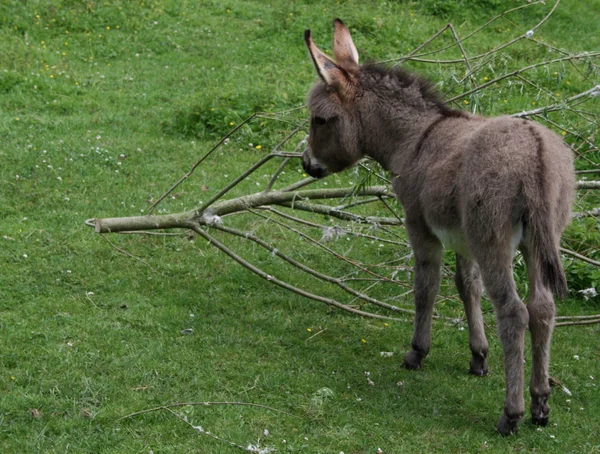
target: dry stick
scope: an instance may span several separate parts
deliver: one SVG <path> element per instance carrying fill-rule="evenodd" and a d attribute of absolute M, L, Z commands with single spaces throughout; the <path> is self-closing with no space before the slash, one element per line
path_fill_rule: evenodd
<path fill-rule="evenodd" d="M 148 413 L 166 409 L 187 406 L 216 406 L 220 405 L 247 406 L 265 409 L 290 416 L 296 417 L 296 416 L 281 410 L 260 404 L 243 402 L 223 401 L 208 401 L 204 402 L 178 402 L 143 410 L 129 414 L 116 420 L 119 421 Z"/>
<path fill-rule="evenodd" d="M 395 225 L 393 226 L 401 225 L 396 219 L 371 216 L 367 217 L 344 211 L 337 209 L 337 207 L 333 207 L 326 205 L 321 205 L 305 202 L 284 202 L 286 203 L 281 203 L 281 205 L 304 211 L 335 217 L 347 221 L 351 221 L 359 223 L 372 224 L 374 223 L 386 225 Z"/>
<path fill-rule="evenodd" d="M 124 255 L 134 259 L 142 263 L 148 267 L 155 272 L 159 272 L 153 268 L 148 263 L 141 259 L 116 246 L 107 238 L 101 232 L 100 236 L 119 252 Z"/>
<path fill-rule="evenodd" d="M 202 206 L 202 211 L 205 211 L 218 200 L 224 195 L 244 180 L 251 174 L 258 169 L 275 156 L 271 152 L 271 154 L 265 156 L 252 166 L 245 172 L 224 188 L 211 198 L 207 203 Z"/>
<path fill-rule="evenodd" d="M 322 297 L 296 287 L 284 281 L 279 280 L 253 265 L 238 255 L 226 246 L 201 229 L 199 225 L 193 223 L 190 227 L 209 242 L 241 265 L 264 279 L 301 296 L 318 301 L 337 308 L 363 317 L 405 322 L 405 320 L 397 318 L 379 315 L 366 312 L 349 307 L 333 299 Z"/>
<path fill-rule="evenodd" d="M 575 171 L 575 174 L 600 174 L 600 169 L 592 169 L 588 170 L 581 170 Z"/>
<path fill-rule="evenodd" d="M 463 42 L 471 37 L 497 20 L 512 12 L 538 4 L 545 4 L 545 1 L 535 1 L 537 2 L 528 3 L 505 11 L 489 20 L 484 24 L 470 33 L 465 36 L 462 40 Z M 410 54 L 411 56 L 420 57 L 432 54 L 439 53 L 450 48 L 455 47 L 456 43 L 451 44 L 436 50 L 416 55 Z M 422 48 L 422 46 L 419 47 Z"/>
<path fill-rule="evenodd" d="M 558 249 L 563 253 L 579 259 L 595 266 L 600 267 L 600 262 L 594 260 L 568 249 L 561 247 Z"/>
<path fill-rule="evenodd" d="M 346 292 L 364 301 L 384 308 L 393 311 L 414 314 L 414 311 L 410 311 L 398 308 L 398 307 L 384 303 L 363 293 L 359 292 L 344 284 L 342 280 L 322 273 L 311 268 L 282 253 L 275 247 L 267 243 L 252 233 L 239 231 L 239 230 L 223 226 L 215 225 L 216 229 L 254 242 L 265 249 L 279 257 L 291 265 L 312 276 L 322 281 L 334 284 Z M 259 214 L 250 209 L 250 211 L 257 215 Z"/>
<path fill-rule="evenodd" d="M 595 324 L 599 324 L 600 322 L 600 318 L 599 318 L 595 320 L 590 320 L 571 322 L 563 322 L 557 323 L 556 322 L 555 327 L 567 326 L 588 325 Z"/>
<path fill-rule="evenodd" d="M 180 213 L 165 215 L 149 215 L 117 218 L 89 219 L 84 222 L 87 226 L 95 227 L 96 233 L 107 233 L 123 231 L 135 231 L 152 229 L 187 228 L 189 223 L 195 220 L 203 224 L 209 224 L 215 221 L 214 216 L 223 216 L 228 214 L 245 210 L 250 207 L 274 204 L 285 205 L 298 199 L 321 199 L 346 197 L 353 192 L 353 188 L 331 188 L 329 189 L 319 189 L 291 192 L 276 191 L 255 193 L 227 200 L 220 201 L 211 206 L 209 211 L 204 207 Z M 389 188 L 382 186 L 365 187 L 358 195 L 373 196 L 385 195 L 389 192 Z"/>
<path fill-rule="evenodd" d="M 281 173 L 285 168 L 291 160 L 292 158 L 288 157 L 283 160 L 283 161 L 280 166 L 275 172 L 272 176 L 264 190 L 266 192 L 271 191 L 274 184 L 279 177 Z"/>
<path fill-rule="evenodd" d="M 238 130 L 257 116 L 257 113 L 255 113 L 247 118 L 241 123 L 233 129 L 226 135 L 210 150 L 198 161 L 194 164 L 190 170 L 179 180 L 164 194 L 155 202 L 149 207 L 148 211 L 149 215 L 159 203 L 163 200 L 176 188 L 184 181 L 189 178 L 198 166 L 205 160 L 221 145 L 232 135 Z"/>
<path fill-rule="evenodd" d="M 401 225 L 405 225 L 404 221 L 402 219 L 383 198 L 380 197 L 380 200 L 384 205 L 398 220 L 400 224 Z"/>
<path fill-rule="evenodd" d="M 580 316 L 557 316 L 556 315 L 555 320 L 591 320 L 600 319 L 600 314 L 594 314 L 596 315 Z"/>
<path fill-rule="evenodd" d="M 400 281 L 394 280 L 381 275 L 370 270 L 361 264 L 351 260 L 312 238 L 308 235 L 286 224 L 271 218 L 267 218 L 263 216 L 266 219 L 279 225 L 293 232 L 312 243 L 323 249 L 338 259 L 347 263 L 366 273 L 383 280 L 406 287 L 410 286 Z M 261 216 L 258 212 L 257 215 Z"/>
<path fill-rule="evenodd" d="M 471 82 L 476 88 L 477 86 L 471 67 L 469 60 L 463 47 L 460 39 L 456 31 L 451 23 L 449 23 L 448 26 L 452 32 L 454 38 L 458 46 L 467 68 L 466 77 L 469 77 L 471 80 Z"/>
<path fill-rule="evenodd" d="M 159 232 L 145 231 L 122 231 L 117 233 L 124 235 L 133 235 L 137 234 L 140 235 L 161 236 L 174 236 L 181 237 L 188 236 L 188 234 L 184 232 L 180 233 Z"/>
<path fill-rule="evenodd" d="M 270 154 L 264 157 L 256 163 L 249 169 L 228 185 L 209 200 L 202 208 L 204 211 L 223 196 L 251 174 L 275 156 L 282 156 L 282 154 L 276 151 L 279 147 L 283 145 L 288 141 L 303 127 L 306 122 L 306 119 L 305 121 L 281 141 Z"/>
<path fill-rule="evenodd" d="M 590 99 L 596 94 L 600 94 L 600 84 L 586 91 L 573 96 L 566 99 L 561 103 L 542 107 L 528 111 L 524 111 L 519 113 L 512 114 L 511 117 L 523 117 L 541 114 L 552 111 L 561 110 L 565 108 L 565 104 L 584 98 Z M 516 76 L 520 78 L 529 83 L 531 83 L 537 88 L 541 90 L 541 88 L 519 75 Z"/>
<path fill-rule="evenodd" d="M 486 82 L 478 87 L 467 91 L 445 101 L 449 103 L 455 101 L 473 93 L 481 90 L 502 80 L 509 78 L 538 67 L 569 60 L 600 56 L 600 52 L 588 52 L 580 54 L 555 59 L 537 63 L 518 69 L 512 72 Z"/>
<path fill-rule="evenodd" d="M 572 218 L 575 219 L 580 219 L 586 217 L 593 217 L 600 216 L 600 208 L 593 208 L 595 209 L 588 210 L 581 212 L 573 212 L 572 214 Z"/>
<path fill-rule="evenodd" d="M 235 447 L 244 451 L 249 451 L 246 447 L 239 445 L 234 442 L 227 440 L 209 432 L 204 430 L 201 426 L 195 426 L 191 423 L 184 417 L 182 417 L 169 408 L 164 408 L 164 410 L 168 411 L 178 419 L 182 421 L 192 428 L 200 433 L 216 440 L 227 444 L 231 446 Z"/>
<path fill-rule="evenodd" d="M 393 64 L 400 64 L 407 60 L 411 59 L 412 56 L 416 54 L 419 50 L 425 47 L 448 29 L 449 25 L 448 24 L 436 33 L 430 38 L 416 48 L 412 51 L 406 56 L 399 59 L 394 59 L 381 61 L 378 63 L 383 63 L 396 62 Z"/>
<path fill-rule="evenodd" d="M 312 177 L 309 177 L 281 189 L 282 192 L 290 192 L 295 191 L 301 188 L 313 183 L 318 180 L 317 179 Z"/>
<path fill-rule="evenodd" d="M 291 161 L 292 157 L 287 157 L 276 171 L 272 176 L 265 189 L 265 191 L 270 191 L 281 173 L 290 161 Z M 300 148 L 306 143 L 306 139 L 304 139 L 295 147 L 294 153 L 297 153 Z M 290 138 L 299 131 L 298 127 L 290 136 Z M 306 119 L 302 126 L 306 123 Z M 284 143 L 286 142 L 282 142 L 282 144 Z"/>
<path fill-rule="evenodd" d="M 300 218 L 295 217 L 269 206 L 267 207 L 258 207 L 262 210 L 266 210 L 274 213 L 280 216 L 293 221 L 310 227 L 317 228 L 323 230 L 331 227 L 310 222 Z M 387 239 L 379 237 L 373 235 L 365 234 L 361 232 L 355 232 L 345 229 L 344 229 L 347 233 L 353 236 L 365 238 L 373 240 L 387 243 L 401 246 L 405 246 L 409 245 L 405 242 L 400 242 Z"/>
<path fill-rule="evenodd" d="M 580 180 L 579 182 L 578 180 L 576 185 L 577 189 L 600 189 L 600 181 L 588 181 Z"/>
<path fill-rule="evenodd" d="M 532 28 L 522 35 L 516 38 L 485 53 L 479 56 L 470 58 L 473 60 L 483 58 L 489 55 L 496 53 L 501 50 L 523 39 L 528 39 L 532 36 L 533 32 L 546 22 L 551 16 L 559 5 L 560 1 L 561 0 L 557 0 L 554 5 L 546 16 L 537 24 Z M 481 64 L 478 69 L 482 67 Z"/>

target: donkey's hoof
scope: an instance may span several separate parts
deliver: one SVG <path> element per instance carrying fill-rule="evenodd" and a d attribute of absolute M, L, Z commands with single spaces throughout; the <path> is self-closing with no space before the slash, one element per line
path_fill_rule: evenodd
<path fill-rule="evenodd" d="M 473 375 L 478 376 L 484 376 L 488 375 L 488 370 L 487 361 L 478 357 L 474 357 L 471 359 L 469 372 Z"/>
<path fill-rule="evenodd" d="M 549 421 L 549 416 L 545 415 L 547 416 L 540 417 L 535 415 L 532 415 L 532 421 L 535 425 L 543 427 L 547 426 Z"/>
<path fill-rule="evenodd" d="M 503 436 L 507 436 L 515 434 L 518 432 L 518 426 L 520 418 L 513 419 L 509 418 L 505 415 L 502 415 L 498 422 L 497 427 L 498 432 Z"/>
<path fill-rule="evenodd" d="M 488 369 L 487 367 L 481 368 L 475 368 L 471 367 L 469 371 L 472 375 L 481 377 L 489 375 L 488 374 Z"/>
<path fill-rule="evenodd" d="M 549 391 L 548 393 L 537 395 L 532 393 L 532 397 L 531 404 L 530 408 L 532 417 L 532 421 L 535 425 L 542 426 L 546 426 L 549 421 L 550 408 L 547 402 L 549 395 Z"/>
<path fill-rule="evenodd" d="M 414 350 L 412 350 L 406 354 L 404 358 L 404 367 L 411 370 L 417 370 L 421 368 L 421 364 L 423 358 L 421 354 Z"/>

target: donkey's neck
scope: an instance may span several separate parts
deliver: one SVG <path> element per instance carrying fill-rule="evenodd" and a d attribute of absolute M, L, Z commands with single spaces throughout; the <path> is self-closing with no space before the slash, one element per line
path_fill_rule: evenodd
<path fill-rule="evenodd" d="M 378 162 L 387 170 L 394 172 L 399 168 L 404 168 L 406 161 L 411 159 L 436 127 L 445 120 L 454 115 L 454 113 L 433 109 L 428 111 L 416 111 L 404 110 L 393 116 L 381 116 L 371 125 L 366 128 L 369 132 L 363 145 L 363 152 Z"/>

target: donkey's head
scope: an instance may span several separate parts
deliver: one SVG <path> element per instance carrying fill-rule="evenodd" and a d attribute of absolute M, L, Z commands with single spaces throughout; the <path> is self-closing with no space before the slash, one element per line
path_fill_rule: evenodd
<path fill-rule="evenodd" d="M 330 173 L 338 172 L 355 164 L 362 156 L 359 146 L 359 123 L 354 106 L 358 91 L 357 79 L 359 70 L 358 55 L 348 29 L 340 19 L 334 19 L 334 29 L 333 50 L 335 61 L 318 49 L 311 37 L 310 29 L 305 31 L 305 40 L 318 74 L 321 79 L 313 88 L 309 96 L 309 108 L 311 112 L 309 140 L 303 155 L 303 166 L 306 172 L 313 177 L 320 178 Z"/>

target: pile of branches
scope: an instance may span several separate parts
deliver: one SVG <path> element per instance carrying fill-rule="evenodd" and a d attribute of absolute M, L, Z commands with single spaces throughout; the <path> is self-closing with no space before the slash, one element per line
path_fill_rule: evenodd
<path fill-rule="evenodd" d="M 408 321 L 411 317 L 411 252 L 403 226 L 402 212 L 391 192 L 389 177 L 372 161 L 363 161 L 348 177 L 329 177 L 325 182 L 306 177 L 290 183 L 289 174 L 298 175 L 299 159 L 307 137 L 307 123 L 303 106 L 296 109 L 275 113 L 256 113 L 235 127 L 190 168 L 188 172 L 151 205 L 148 215 L 135 217 L 92 219 L 85 221 L 99 233 L 134 233 L 149 234 L 158 229 L 182 229 L 195 232 L 230 258 L 263 279 L 302 296 L 357 315 L 382 319 Z M 532 2 L 508 10 L 461 38 L 450 23 L 407 55 L 385 62 L 393 65 L 411 61 L 417 64 L 450 67 L 464 75 L 453 79 L 462 92 L 446 97 L 449 104 L 468 106 L 475 112 L 481 112 L 483 97 L 516 87 L 533 88 L 548 103 L 532 110 L 508 113 L 516 117 L 536 120 L 563 134 L 576 157 L 579 167 L 587 169 L 578 171 L 576 210 L 573 222 L 600 215 L 600 209 L 593 207 L 595 190 L 600 189 L 600 181 L 587 180 L 587 174 L 600 174 L 600 151 L 594 142 L 599 130 L 599 116 L 589 107 L 600 98 L 600 86 L 592 82 L 598 71 L 599 51 L 571 53 L 536 39 L 536 30 L 549 19 L 558 5 L 558 1 L 538 24 L 511 39 L 478 55 L 468 55 L 467 46 L 480 31 L 493 26 L 519 9 L 535 7 L 544 2 Z M 282 121 L 295 127 L 267 154 L 196 209 L 176 214 L 155 214 L 156 208 L 166 199 L 217 151 L 222 148 L 244 128 L 256 121 Z M 558 66 L 570 68 L 580 75 L 588 86 L 584 92 L 562 98 L 527 75 L 541 68 L 551 71 Z M 504 68 L 499 76 L 482 81 L 478 75 L 494 66 L 498 59 L 517 44 L 542 48 L 555 55 L 552 59 L 533 61 L 516 69 Z M 234 238 L 253 243 L 274 260 L 279 260 L 276 265 L 256 264 L 236 251 Z M 271 173 L 261 189 L 255 193 L 232 194 L 255 173 L 268 168 Z M 557 326 L 577 324 L 600 323 L 599 314 L 579 317 L 557 317 Z M 599 267 L 600 263 L 579 252 L 563 247 L 565 261 L 582 261 L 591 267 Z M 315 254 L 326 254 L 327 271 L 316 269 L 310 258 Z M 321 282 L 318 288 L 334 289 L 326 295 L 308 290 L 313 279 Z M 458 59 L 434 59 L 435 54 L 452 51 L 461 53 Z M 448 35 L 452 37 L 452 43 L 429 51 L 437 42 Z M 436 317 L 457 323 L 462 320 L 441 315 L 439 309 Z M 438 299 L 437 308 L 445 301 L 457 299 L 452 295 Z M 282 234 L 284 240 L 273 240 L 273 230 Z M 356 253 L 362 245 L 371 249 L 369 253 Z M 445 267 L 444 273 L 450 277 L 451 271 Z"/>

